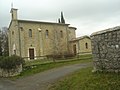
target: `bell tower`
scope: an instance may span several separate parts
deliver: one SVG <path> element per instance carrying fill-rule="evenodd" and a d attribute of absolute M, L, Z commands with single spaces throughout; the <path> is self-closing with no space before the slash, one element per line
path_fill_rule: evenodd
<path fill-rule="evenodd" d="M 12 20 L 17 20 L 17 10 L 19 9 L 11 8 L 11 12 L 10 10 Z"/>

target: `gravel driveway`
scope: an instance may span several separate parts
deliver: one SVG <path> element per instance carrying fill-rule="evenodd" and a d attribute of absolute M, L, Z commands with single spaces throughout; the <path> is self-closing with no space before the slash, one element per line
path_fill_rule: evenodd
<path fill-rule="evenodd" d="M 1 78 L 0 79 L 0 90 L 47 90 L 48 86 L 54 82 L 55 81 L 62 77 L 75 71 L 82 68 L 88 67 L 92 65 L 91 63 L 85 63 L 83 64 L 78 64 L 66 66 L 61 67 L 48 70 L 41 73 L 40 73 L 30 76 L 23 78 L 18 79 L 14 81 L 9 80 Z"/>

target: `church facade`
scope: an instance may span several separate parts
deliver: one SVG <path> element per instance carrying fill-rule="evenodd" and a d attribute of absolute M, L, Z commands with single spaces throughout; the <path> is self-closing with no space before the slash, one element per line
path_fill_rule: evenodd
<path fill-rule="evenodd" d="M 37 21 L 25 20 L 21 20 L 17 18 L 17 9 L 12 8 L 11 10 L 11 14 L 12 18 L 8 29 L 9 39 L 8 37 L 9 43 L 9 54 L 10 56 L 15 54 L 16 55 L 20 56 L 24 58 L 31 59 L 36 59 L 43 56 L 51 55 L 55 55 L 62 54 L 62 55 L 70 53 L 75 53 L 71 51 L 70 42 L 73 38 L 77 38 L 76 37 L 75 31 L 76 29 L 77 28 L 73 27 L 68 26 L 71 24 L 65 24 L 65 22 L 64 20 L 60 20 L 62 21 L 57 23 L 51 22 L 45 22 Z M 63 16 L 63 14 L 60 15 L 62 15 L 62 19 L 64 19 Z"/>

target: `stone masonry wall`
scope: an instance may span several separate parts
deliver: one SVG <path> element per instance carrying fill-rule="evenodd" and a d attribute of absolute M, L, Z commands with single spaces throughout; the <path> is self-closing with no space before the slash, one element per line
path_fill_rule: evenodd
<path fill-rule="evenodd" d="M 18 65 L 16 69 L 7 70 L 3 70 L 5 69 L 0 68 L 0 77 L 10 77 L 19 75 L 22 71 L 22 65 L 19 65 L 19 67 Z"/>
<path fill-rule="evenodd" d="M 91 35 L 92 45 L 92 50 L 94 61 L 94 70 L 97 71 L 101 71 L 116 72 L 120 72 L 120 26 L 117 27 L 111 28 L 110 28 L 106 30 L 101 31 L 94 33 Z"/>

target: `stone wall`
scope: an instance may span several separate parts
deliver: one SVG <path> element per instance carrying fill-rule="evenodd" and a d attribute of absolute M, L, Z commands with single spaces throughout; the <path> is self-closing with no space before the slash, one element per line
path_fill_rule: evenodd
<path fill-rule="evenodd" d="M 120 72 L 120 26 L 116 26 L 118 27 L 111 28 L 101 31 L 94 33 L 91 35 L 92 45 L 92 50 L 94 61 L 94 70 L 97 71 L 101 71 L 116 72 Z"/>
<path fill-rule="evenodd" d="M 9 77 L 19 75 L 22 71 L 22 65 L 19 65 L 16 69 L 6 70 L 0 68 L 0 77 Z"/>

